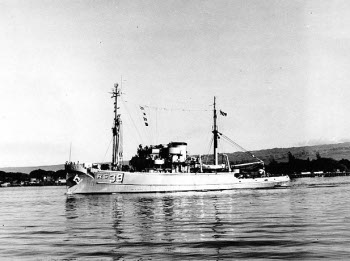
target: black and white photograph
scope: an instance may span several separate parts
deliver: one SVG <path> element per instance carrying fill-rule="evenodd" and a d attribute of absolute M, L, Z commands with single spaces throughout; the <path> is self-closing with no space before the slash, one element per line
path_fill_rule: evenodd
<path fill-rule="evenodd" d="M 0 211 L 0 260 L 107 260 L 347 260 L 350 256 L 350 117 L 350 1 L 340 0 L 80 0 L 0 0 Z"/>

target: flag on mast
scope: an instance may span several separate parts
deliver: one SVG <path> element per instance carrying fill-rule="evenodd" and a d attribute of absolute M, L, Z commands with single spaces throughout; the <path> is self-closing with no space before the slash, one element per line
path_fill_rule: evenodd
<path fill-rule="evenodd" d="M 221 110 L 220 109 L 220 114 L 223 116 L 227 116 L 227 113 L 226 113 Z"/>

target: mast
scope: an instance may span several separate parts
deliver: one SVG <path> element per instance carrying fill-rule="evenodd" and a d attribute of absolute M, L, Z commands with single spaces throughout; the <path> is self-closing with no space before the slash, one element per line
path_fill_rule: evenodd
<path fill-rule="evenodd" d="M 69 162 L 71 162 L 71 152 L 72 146 L 72 142 L 70 142 L 70 146 L 69 157 Z"/>
<path fill-rule="evenodd" d="M 114 88 L 112 94 L 112 98 L 114 98 L 114 120 L 112 129 L 113 137 L 113 141 L 112 162 L 112 169 L 115 170 L 121 170 L 122 160 L 122 144 L 121 129 L 122 123 L 120 115 L 118 112 L 119 107 L 118 106 L 118 98 L 121 94 L 121 90 L 122 89 L 118 88 L 118 83 L 114 84 Z"/>
<path fill-rule="evenodd" d="M 218 133 L 217 120 L 216 103 L 216 98 L 214 95 L 214 103 L 213 120 L 214 120 L 213 131 L 212 130 L 214 137 L 213 136 L 214 142 L 214 164 L 217 165 L 218 165 L 218 151 L 217 153 L 218 145 Z"/>

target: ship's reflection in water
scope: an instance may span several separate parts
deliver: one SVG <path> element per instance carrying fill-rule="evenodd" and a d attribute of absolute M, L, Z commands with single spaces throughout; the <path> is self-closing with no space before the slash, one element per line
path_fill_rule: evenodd
<path fill-rule="evenodd" d="M 70 258 L 97 257 L 113 260 L 210 260 L 260 258 L 301 259 L 320 258 L 324 256 L 331 258 L 337 256 L 325 249 L 325 245 L 335 240 L 344 255 L 349 253 L 340 241 L 350 234 L 344 227 L 344 236 L 333 237 L 326 230 L 320 226 L 319 221 L 325 222 L 329 225 L 338 226 L 341 221 L 330 224 L 322 207 L 310 201 L 310 193 L 303 192 L 305 188 L 295 189 L 263 190 L 253 190 L 222 192 L 210 192 L 159 194 L 130 194 L 73 196 L 66 199 L 66 225 L 68 245 L 70 249 L 65 257 Z M 333 205 L 325 201 L 328 207 Z M 316 194 L 321 192 L 315 189 Z"/>
<path fill-rule="evenodd" d="M 116 234 L 118 253 L 122 256 L 131 256 L 135 258 L 145 255 L 149 257 L 163 259 L 177 258 L 182 260 L 195 257 L 200 258 L 203 254 L 200 248 L 200 244 L 206 240 L 206 236 L 211 241 L 218 237 L 225 232 L 219 230 L 222 225 L 219 215 L 219 210 L 217 209 L 215 195 L 211 204 L 206 204 L 201 197 L 191 196 L 162 195 L 158 196 L 137 197 L 133 197 L 129 196 L 120 196 L 115 200 L 114 225 Z M 211 250 L 219 250 L 220 246 L 218 246 L 213 249 L 206 249 L 207 254 L 218 254 L 218 251 Z"/>
<path fill-rule="evenodd" d="M 227 193 L 221 202 L 216 194 L 194 193 L 174 193 L 172 194 L 144 194 L 134 195 L 130 194 L 112 195 L 101 195 L 81 196 L 77 195 L 67 198 L 66 204 L 67 232 L 71 241 L 71 247 L 80 246 L 82 251 L 72 252 L 72 257 L 82 257 L 88 255 L 94 256 L 99 255 L 115 259 L 129 258 L 133 259 L 149 257 L 153 259 L 201 259 L 219 257 L 221 245 L 217 242 L 233 228 L 225 228 L 222 215 L 226 215 L 234 209 L 234 198 Z M 219 212 L 224 208 L 226 213 Z"/>

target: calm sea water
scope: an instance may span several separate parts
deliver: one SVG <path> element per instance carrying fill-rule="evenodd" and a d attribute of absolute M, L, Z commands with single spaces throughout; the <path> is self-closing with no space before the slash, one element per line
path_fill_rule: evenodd
<path fill-rule="evenodd" d="M 0 260 L 208 260 L 269 259 L 310 260 L 314 259 L 341 260 L 350 259 L 350 177 L 337 177 L 335 178 L 306 178 L 293 181 L 291 187 L 286 189 L 260 190 L 242 190 L 223 192 L 174 193 L 170 194 L 130 194 L 65 196 L 65 187 L 26 187 L 0 188 Z"/>

